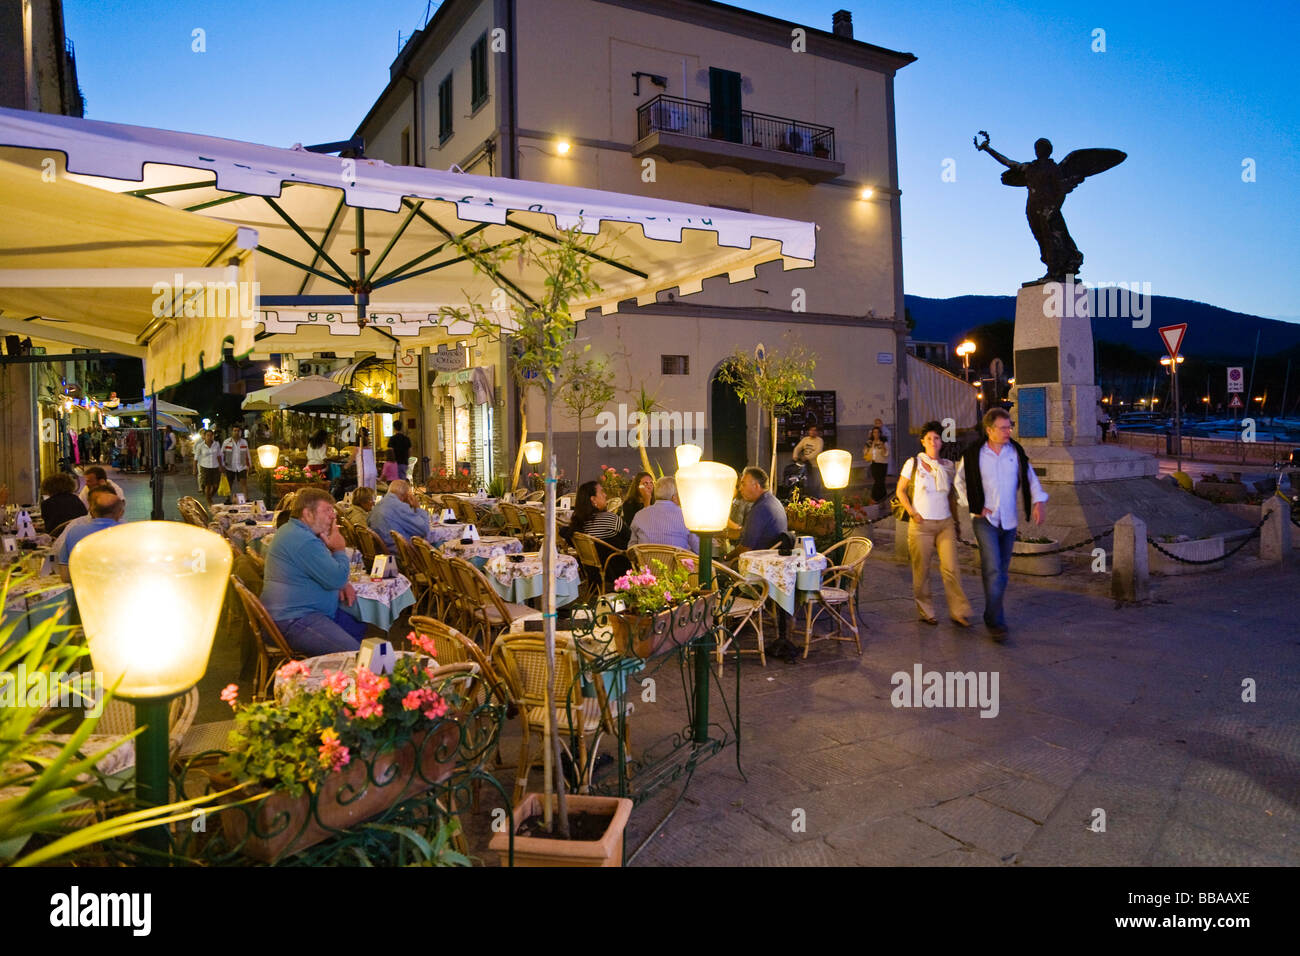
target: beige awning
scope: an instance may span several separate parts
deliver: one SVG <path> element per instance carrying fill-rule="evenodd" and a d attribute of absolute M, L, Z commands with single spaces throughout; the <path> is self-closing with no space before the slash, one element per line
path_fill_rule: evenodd
<path fill-rule="evenodd" d="M 241 314 L 240 298 L 251 304 L 254 278 L 251 251 L 256 245 L 256 231 L 74 182 L 54 171 L 0 161 L 0 332 L 28 336 L 51 351 L 69 351 L 70 347 L 96 348 L 145 359 L 146 390 L 153 391 L 189 378 L 221 361 L 223 342 L 241 355 L 251 349 L 255 330 L 249 313 Z"/>

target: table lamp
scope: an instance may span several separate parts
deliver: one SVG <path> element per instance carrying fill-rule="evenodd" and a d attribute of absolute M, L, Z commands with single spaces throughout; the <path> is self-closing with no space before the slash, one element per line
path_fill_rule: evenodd
<path fill-rule="evenodd" d="M 684 520 L 687 528 L 699 534 L 700 542 L 699 581 L 701 588 L 711 587 L 713 534 L 726 531 L 737 480 L 737 472 L 732 468 L 719 462 L 701 461 L 678 469 L 675 477 Z M 694 738 L 697 743 L 708 741 L 708 648 L 701 642 L 694 648 L 695 682 L 695 715 Z"/>
<path fill-rule="evenodd" d="M 191 525 L 172 521 L 140 521 L 104 529 L 82 539 L 71 554 L 68 570 L 89 647 L 92 666 L 116 695 L 133 703 L 137 726 L 143 728 L 136 741 L 137 798 L 148 807 L 168 803 L 169 727 L 170 701 L 196 684 L 205 672 L 230 575 L 233 556 L 229 544 L 216 533 Z M 167 829 L 157 826 L 143 832 L 146 844 L 160 850 L 167 849 Z"/>
<path fill-rule="evenodd" d="M 848 485 L 853 456 L 846 450 L 827 450 L 819 454 L 816 460 L 824 488 L 831 489 L 834 502 L 835 530 L 835 542 L 841 541 L 842 536 L 842 499 L 843 489 Z"/>
<path fill-rule="evenodd" d="M 702 456 L 702 448 L 694 444 L 686 443 L 677 446 L 675 451 L 679 470 L 699 462 Z"/>

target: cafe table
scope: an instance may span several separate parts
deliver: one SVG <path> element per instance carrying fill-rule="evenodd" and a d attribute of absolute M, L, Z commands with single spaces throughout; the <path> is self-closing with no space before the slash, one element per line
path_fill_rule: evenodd
<path fill-rule="evenodd" d="M 432 545 L 436 547 L 448 541 L 457 541 L 464 536 L 469 525 L 461 523 L 445 523 L 435 520 L 432 524 L 426 540 Z"/>
<path fill-rule="evenodd" d="M 468 560 L 478 568 L 483 568 L 487 561 L 498 555 L 523 552 L 523 546 L 518 538 L 503 536 L 493 536 L 483 535 L 479 540 L 465 544 L 458 540 L 448 541 L 442 544 L 441 549 L 443 555 L 449 558 L 458 557 Z"/>
<path fill-rule="evenodd" d="M 63 581 L 56 575 L 46 575 L 18 583 L 11 583 L 5 601 L 0 627 L 6 627 L 12 622 L 14 626 L 6 643 L 17 640 L 26 635 L 32 627 L 53 617 L 70 606 L 71 586 Z M 62 623 L 67 623 L 66 612 Z"/>
<path fill-rule="evenodd" d="M 541 597 L 544 591 L 542 557 L 540 552 L 527 552 L 519 555 L 499 554 L 489 559 L 483 568 L 494 590 L 507 601 L 518 603 Z M 565 554 L 557 554 L 555 581 L 556 607 L 564 606 L 577 599 L 579 591 L 579 568 L 575 558 Z M 522 558 L 519 562 L 512 558 Z"/>
<path fill-rule="evenodd" d="M 829 563 L 825 555 L 815 554 L 809 558 L 797 547 L 791 555 L 783 556 L 775 549 L 748 551 L 740 555 L 737 564 L 740 574 L 753 578 L 760 578 L 769 582 L 771 599 L 789 614 L 793 615 L 797 600 L 800 596 L 820 591 L 823 571 L 828 567 Z"/>
<path fill-rule="evenodd" d="M 400 574 L 392 578 L 373 580 L 363 571 L 352 571 L 350 581 L 357 594 L 355 603 L 351 606 L 340 604 L 352 616 L 386 631 L 397 619 L 405 609 L 416 604 L 409 579 Z"/>

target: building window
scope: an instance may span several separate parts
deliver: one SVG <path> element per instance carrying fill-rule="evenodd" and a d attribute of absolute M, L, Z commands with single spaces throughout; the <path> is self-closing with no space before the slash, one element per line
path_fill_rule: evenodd
<path fill-rule="evenodd" d="M 488 57 L 487 36 L 485 32 L 474 44 L 471 50 L 471 109 L 476 110 L 488 99 Z"/>
<path fill-rule="evenodd" d="M 689 356 L 685 355 L 661 355 L 661 374 L 666 375 L 685 375 L 689 374 Z"/>
<path fill-rule="evenodd" d="M 448 75 L 440 84 L 438 90 L 439 112 L 439 144 L 442 145 L 453 134 L 453 118 L 452 75 Z"/>

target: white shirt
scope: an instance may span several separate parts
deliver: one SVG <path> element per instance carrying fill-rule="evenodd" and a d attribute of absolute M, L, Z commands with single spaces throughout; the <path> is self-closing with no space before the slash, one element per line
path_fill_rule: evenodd
<path fill-rule="evenodd" d="M 195 446 L 195 457 L 198 466 L 202 468 L 215 469 L 221 467 L 222 446 L 214 442 L 210 445 L 200 440 Z"/>
<path fill-rule="evenodd" d="M 1006 530 L 1015 529 L 1018 524 L 1018 503 L 1019 463 L 1016 449 L 1008 442 L 1003 445 L 1000 453 L 994 452 L 991 443 L 986 443 L 981 447 L 978 458 L 984 493 L 984 508 L 992 513 L 987 517 L 991 525 Z M 1028 473 L 1032 503 L 1047 502 L 1048 496 L 1044 491 L 1033 468 L 1029 466 Z M 969 507 L 964 467 L 957 467 L 955 484 L 960 501 Z"/>
<path fill-rule="evenodd" d="M 238 439 L 228 438 L 221 444 L 221 452 L 224 462 L 224 467 L 229 471 L 248 471 L 250 460 L 248 444 L 246 440 L 242 438 Z"/>
<path fill-rule="evenodd" d="M 954 479 L 954 463 L 942 458 L 939 464 L 946 474 L 945 490 L 941 492 L 936 487 L 938 476 L 916 458 L 909 458 L 903 467 L 900 476 L 909 480 L 907 492 L 921 517 L 930 520 L 952 518 L 946 487 L 951 487 Z M 914 461 L 918 462 L 920 474 L 915 480 L 912 474 Z"/>
<path fill-rule="evenodd" d="M 125 497 L 124 492 L 118 484 L 112 480 L 106 478 L 101 486 L 105 485 L 117 495 L 125 503 Z M 90 490 L 87 486 L 83 485 L 78 495 L 83 504 L 85 504 L 89 510 L 88 496 Z"/>
<path fill-rule="evenodd" d="M 308 445 L 306 455 L 306 463 L 309 465 L 325 465 L 327 457 L 328 446 L 313 447 Z"/>

